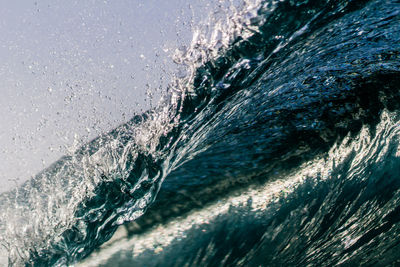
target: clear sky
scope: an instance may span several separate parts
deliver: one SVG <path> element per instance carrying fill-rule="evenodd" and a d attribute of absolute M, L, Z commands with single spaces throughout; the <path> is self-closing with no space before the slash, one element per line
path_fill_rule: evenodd
<path fill-rule="evenodd" d="M 120 0 L 98 1 L 22 0 L 10 1 L 0 0 L 0 191 L 6 190 L 15 184 L 14 180 L 24 181 L 63 155 L 74 144 L 74 140 L 86 141 L 114 127 L 127 120 L 135 113 L 150 108 L 149 101 L 146 97 L 146 90 L 154 91 L 159 87 L 164 88 L 170 77 L 163 73 L 173 70 L 172 61 L 168 57 L 173 49 L 190 42 L 191 36 L 189 22 L 193 12 L 200 14 L 207 1 L 196 0 L 191 10 L 188 1 L 180 0 Z"/>

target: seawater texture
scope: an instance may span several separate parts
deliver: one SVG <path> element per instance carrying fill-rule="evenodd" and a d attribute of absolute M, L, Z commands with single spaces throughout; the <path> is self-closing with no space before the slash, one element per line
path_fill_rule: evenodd
<path fill-rule="evenodd" d="M 130 255 L 112 255 L 108 264 L 147 266 L 280 266 L 285 264 L 294 266 L 351 265 L 383 266 L 400 264 L 400 176 L 399 120 L 400 92 L 400 1 L 282 1 L 263 1 L 234 12 L 234 21 L 228 28 L 220 27 L 208 44 L 200 34 L 194 39 L 191 47 L 178 56 L 178 62 L 188 66 L 189 75 L 171 84 L 170 93 L 156 108 L 134 118 L 125 124 L 83 146 L 73 154 L 64 157 L 20 187 L 0 195 L 0 242 L 6 264 L 13 266 L 60 266 L 72 264 L 82 259 L 111 237 L 119 225 L 134 220 L 138 229 L 132 230 Z M 226 29 L 230 37 L 218 38 Z M 154 228 L 158 223 L 165 224 L 164 228 Z"/>

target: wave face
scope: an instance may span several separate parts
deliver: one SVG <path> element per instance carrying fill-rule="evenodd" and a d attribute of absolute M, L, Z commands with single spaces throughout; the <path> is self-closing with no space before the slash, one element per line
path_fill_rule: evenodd
<path fill-rule="evenodd" d="M 189 64 L 189 75 L 170 85 L 171 95 L 160 103 L 158 107 L 134 118 L 125 124 L 83 146 L 73 154 L 64 157 L 20 187 L 0 195 L 0 242 L 5 263 L 12 266 L 60 266 L 72 264 L 84 258 L 113 235 L 119 225 L 135 220 L 136 229 L 131 230 L 133 244 L 139 244 L 141 239 L 150 238 L 156 224 L 165 224 L 166 230 L 180 229 L 170 241 L 162 246 L 162 238 L 155 238 L 151 246 L 136 250 L 130 258 L 115 255 L 108 264 L 147 266 L 205 266 L 313 265 L 394 265 L 399 263 L 400 205 L 400 159 L 398 110 L 400 103 L 400 1 L 370 1 L 257 1 L 249 15 L 246 10 L 235 13 L 228 42 L 210 42 L 212 49 L 195 38 L 191 47 L 181 57 L 183 64 Z"/>

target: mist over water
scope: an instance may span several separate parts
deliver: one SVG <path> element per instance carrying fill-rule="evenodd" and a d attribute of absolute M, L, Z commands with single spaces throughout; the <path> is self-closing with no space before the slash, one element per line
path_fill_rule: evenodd
<path fill-rule="evenodd" d="M 179 10 L 175 25 L 180 23 L 191 30 L 191 42 L 172 41 L 162 34 L 161 43 L 144 46 L 138 60 L 152 63 L 142 71 L 146 77 L 140 81 L 127 77 L 136 64 L 123 61 L 133 55 L 121 48 L 137 39 L 124 26 L 124 21 L 134 10 L 142 24 L 147 24 L 155 18 L 142 17 L 141 4 L 130 9 L 122 4 L 103 9 L 107 2 L 85 8 L 77 14 L 86 20 L 79 24 L 76 40 L 84 43 L 88 28 L 102 31 L 110 25 L 115 27 L 104 40 L 121 40 L 120 45 L 104 43 L 97 52 L 104 53 L 104 64 L 87 65 L 89 52 L 83 54 L 85 44 L 74 48 L 83 64 L 72 64 L 79 78 L 59 88 L 71 88 L 73 96 L 61 111 L 86 106 L 105 85 L 110 94 L 99 93 L 100 105 L 114 104 L 108 122 L 96 113 L 87 117 L 78 111 L 76 120 L 89 130 L 80 136 L 79 130 L 70 129 L 75 141 L 65 155 L 30 179 L 0 195 L 0 227 L 1 261 L 12 266 L 63 266 L 78 263 L 83 266 L 295 266 L 348 265 L 385 266 L 398 264 L 399 207 L 399 133 L 398 112 L 400 100 L 400 4 L 396 1 L 217 1 L 210 4 L 204 2 Z M 123 89 L 129 83 L 131 87 L 144 82 L 148 104 L 138 105 L 144 110 L 140 111 L 125 103 L 132 102 Z M 149 59 L 151 49 L 169 54 L 171 60 Z M 155 88 L 145 80 L 159 74 L 163 73 Z M 135 24 L 144 34 L 142 39 L 146 40 L 146 25 Z M 98 125 L 89 124 L 90 118 L 101 118 Z M 45 84 L 49 75 L 44 71 L 41 75 Z M 55 87 L 46 87 L 47 93 L 54 94 Z M 27 65 L 36 71 L 41 64 Z M 165 4 L 165 9 L 175 10 L 173 5 Z M 40 12 L 47 6 L 35 4 Z M 122 61 L 128 66 L 118 70 Z M 178 30 L 178 39 L 185 34 Z M 98 16 L 91 17 L 94 9 Z M 96 75 L 95 83 L 89 80 Z"/>

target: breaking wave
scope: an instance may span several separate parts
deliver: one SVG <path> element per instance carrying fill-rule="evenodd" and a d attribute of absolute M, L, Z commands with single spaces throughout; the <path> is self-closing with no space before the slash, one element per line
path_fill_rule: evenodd
<path fill-rule="evenodd" d="M 267 265 L 276 266 L 283 264 L 312 266 L 363 263 L 367 265 L 387 265 L 399 263 L 398 257 L 400 226 L 399 132 L 398 113 L 400 97 L 400 1 L 337 1 L 245 1 L 240 6 L 228 0 L 204 27 L 194 28 L 194 37 L 190 47 L 178 51 L 174 59 L 188 73 L 182 77 L 178 75 L 157 107 L 133 118 L 128 122 L 86 144 L 73 153 L 64 157 L 18 188 L 0 195 L 0 242 L 5 263 L 12 266 L 61 266 L 76 263 L 109 239 L 121 224 L 136 221 L 126 226 L 131 235 L 125 243 L 134 253 L 128 257 L 113 254 L 108 264 L 135 264 L 139 266 Z M 160 224 L 170 238 L 168 242 L 154 237 Z"/>

